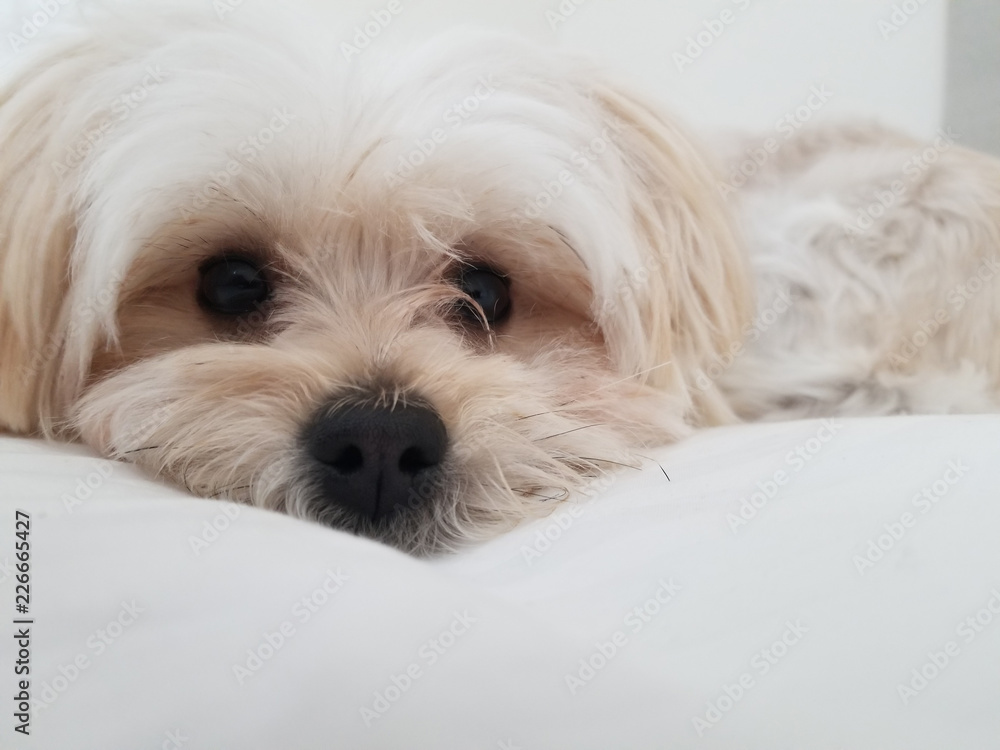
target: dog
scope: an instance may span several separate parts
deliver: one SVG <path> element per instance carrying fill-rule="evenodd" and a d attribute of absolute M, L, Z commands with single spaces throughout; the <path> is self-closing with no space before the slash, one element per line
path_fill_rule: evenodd
<path fill-rule="evenodd" d="M 0 92 L 0 423 L 10 433 L 81 442 L 199 496 L 234 500 L 307 518 L 424 555 L 452 550 L 548 513 L 593 478 L 640 462 L 643 449 L 677 440 L 700 428 L 748 419 L 995 409 L 1000 373 L 995 292 L 968 293 L 959 312 L 948 299 L 992 271 L 1000 228 L 1000 168 L 995 160 L 950 144 L 910 179 L 906 161 L 932 147 L 872 126 L 814 129 L 782 144 L 732 186 L 720 164 L 737 165 L 759 151 L 757 140 L 730 140 L 711 153 L 651 101 L 583 60 L 504 36 L 455 31 L 404 51 L 346 46 L 347 29 L 312 33 L 308 25 L 242 7 L 225 14 L 171 3 L 98 10 L 29 54 Z M 883 209 L 860 229 L 853 222 L 872 204 Z"/>

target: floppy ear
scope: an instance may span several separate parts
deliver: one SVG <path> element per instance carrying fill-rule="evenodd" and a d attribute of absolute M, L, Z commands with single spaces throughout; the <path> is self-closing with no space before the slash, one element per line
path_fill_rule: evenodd
<path fill-rule="evenodd" d="M 613 299 L 597 299 L 599 323 L 606 334 L 609 349 L 624 373 L 645 373 L 644 382 L 686 397 L 689 405 L 688 420 L 695 425 L 718 424 L 736 420 L 716 384 L 704 374 L 709 364 L 728 361 L 730 350 L 740 338 L 753 308 L 752 289 L 745 250 L 710 163 L 687 136 L 665 116 L 618 87 L 598 83 L 593 92 L 611 122 L 615 142 L 633 177 L 627 187 L 632 211 L 633 233 L 640 246 L 640 266 L 622 269 L 623 277 L 610 287 Z"/>
<path fill-rule="evenodd" d="M 51 432 L 60 410 L 57 381 L 70 325 L 68 311 L 70 251 L 75 239 L 71 185 L 72 170 L 66 167 L 65 145 L 53 134 L 67 127 L 65 108 L 99 54 L 90 44 L 74 43 L 37 60 L 0 90 L 0 293 L 0 428 L 24 433 Z M 84 122 L 76 133 L 85 133 Z"/>

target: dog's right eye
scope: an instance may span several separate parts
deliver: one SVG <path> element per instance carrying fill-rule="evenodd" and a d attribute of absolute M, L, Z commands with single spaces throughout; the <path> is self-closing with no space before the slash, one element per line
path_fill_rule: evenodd
<path fill-rule="evenodd" d="M 199 288 L 199 298 L 203 306 L 216 313 L 233 316 L 246 314 L 254 311 L 271 296 L 271 289 L 261 268 L 249 260 L 233 258 L 222 258 L 210 262 L 200 268 L 201 278 Z"/>

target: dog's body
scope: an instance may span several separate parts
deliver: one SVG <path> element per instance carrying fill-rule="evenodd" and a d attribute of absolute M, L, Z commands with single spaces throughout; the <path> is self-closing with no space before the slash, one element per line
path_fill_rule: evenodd
<path fill-rule="evenodd" d="M 743 222 L 758 292 L 758 311 L 741 354 L 714 369 L 734 409 L 745 419 L 789 419 L 832 414 L 863 415 L 997 411 L 1000 406 L 1000 294 L 994 280 L 1000 270 L 1000 161 L 959 147 L 946 129 L 931 142 L 920 142 L 872 125 L 810 129 L 775 147 L 766 138 L 748 140 L 729 153 L 729 178 L 721 184 Z M 733 181 L 741 168 L 752 176 Z"/>
<path fill-rule="evenodd" d="M 898 351 L 996 251 L 1000 225 L 1000 166 L 988 158 L 950 146 L 910 180 L 906 161 L 923 147 L 877 129 L 806 133 L 769 157 L 749 183 L 729 190 L 698 148 L 655 108 L 577 62 L 511 40 L 452 36 L 393 59 L 345 59 L 334 44 L 315 43 L 245 10 L 222 21 L 188 13 L 139 11 L 108 18 L 25 67 L 0 95 L 0 427 L 84 441 L 105 455 L 129 460 L 202 496 L 231 498 L 321 520 L 421 553 L 489 535 L 549 509 L 584 478 L 632 461 L 642 447 L 677 439 L 695 428 L 744 418 L 993 408 L 1000 379 L 997 296 L 987 289 L 939 322 L 913 354 Z M 851 229 L 858 212 L 887 189 L 895 195 L 873 226 Z"/>

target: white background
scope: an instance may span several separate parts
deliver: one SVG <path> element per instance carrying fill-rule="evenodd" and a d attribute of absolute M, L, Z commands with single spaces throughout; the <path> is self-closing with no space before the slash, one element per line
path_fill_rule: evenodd
<path fill-rule="evenodd" d="M 474 24 L 511 30 L 588 55 L 627 75 L 668 104 L 692 125 L 731 129 L 771 129 L 777 119 L 803 103 L 813 85 L 824 85 L 835 94 L 820 114 L 824 117 L 869 116 L 919 135 L 929 136 L 941 125 L 945 62 L 946 4 L 943 0 L 908 0 L 918 9 L 898 32 L 885 34 L 878 23 L 891 18 L 896 0 L 649 0 L 506 0 L 502 3 L 476 0 L 399 0 L 402 10 L 374 43 L 390 44 L 457 24 Z M 351 30 L 388 0 L 307 0 Z M 731 11 L 734 19 L 692 64 L 679 71 L 673 53 L 684 53 L 689 37 L 695 37 L 725 10 Z"/>
<path fill-rule="evenodd" d="M 835 94 L 819 117 L 873 117 L 921 136 L 931 136 L 941 123 L 945 67 L 946 2 L 940 0 L 607 0 L 396 0 L 402 9 L 372 43 L 388 46 L 463 23 L 510 30 L 596 58 L 622 73 L 665 102 L 692 125 L 730 129 L 773 129 L 775 121 L 803 103 L 813 86 L 824 85 Z M 297 0 L 330 20 L 332 44 L 351 40 L 355 26 L 371 20 L 370 13 L 386 7 L 389 0 Z M 44 7 L 72 6 L 76 0 L 0 0 L 0 69 L 15 56 L 8 32 L 20 29 Z M 734 18 L 691 65 L 680 71 L 673 54 L 686 51 L 689 41 L 727 9 Z M 896 4 L 918 8 L 900 30 L 886 38 L 878 23 L 891 17 Z M 61 7 L 55 22 L 46 24 L 31 47 L 37 47 L 56 24 L 72 14 Z M 187 0 L 211 13 L 215 0 Z"/>

